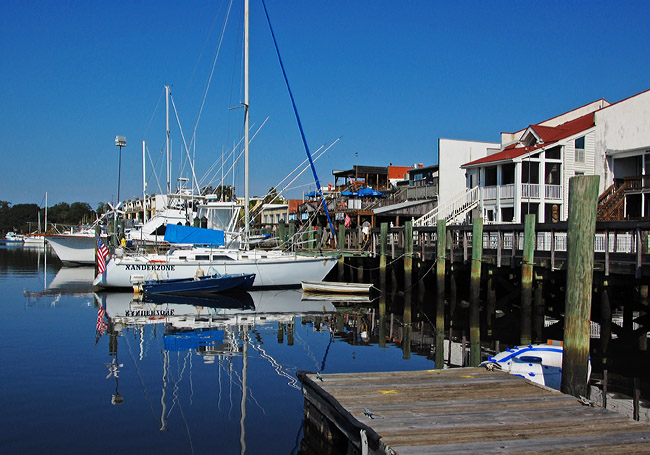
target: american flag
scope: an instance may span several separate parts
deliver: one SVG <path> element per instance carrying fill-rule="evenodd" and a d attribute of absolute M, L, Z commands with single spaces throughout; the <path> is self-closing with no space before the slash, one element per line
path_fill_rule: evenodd
<path fill-rule="evenodd" d="M 105 332 L 107 328 L 107 323 L 105 320 L 105 311 L 103 305 L 100 304 L 99 306 L 96 325 L 96 332 L 95 345 L 101 337 Z"/>
<path fill-rule="evenodd" d="M 97 237 L 97 260 L 98 270 L 100 274 L 104 273 L 106 269 L 106 265 L 110 259 L 108 250 L 102 241 L 100 237 Z"/>

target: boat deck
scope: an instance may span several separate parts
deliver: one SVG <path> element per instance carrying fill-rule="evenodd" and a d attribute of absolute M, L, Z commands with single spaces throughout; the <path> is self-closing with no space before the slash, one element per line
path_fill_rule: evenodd
<path fill-rule="evenodd" d="M 488 371 L 482 368 L 457 368 L 459 369 L 398 372 L 318 375 L 299 372 L 305 398 L 305 417 L 307 425 L 317 429 L 326 441 L 320 444 L 333 444 L 345 439 L 348 451 L 372 454 L 392 454 L 543 453 L 584 454 L 597 451 L 600 455 L 610 453 L 650 453 L 650 425 L 634 421 L 607 409 L 583 404 L 575 398 L 501 371 Z"/>

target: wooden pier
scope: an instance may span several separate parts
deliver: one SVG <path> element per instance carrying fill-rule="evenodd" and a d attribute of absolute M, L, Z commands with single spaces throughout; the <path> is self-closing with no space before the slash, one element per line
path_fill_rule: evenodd
<path fill-rule="evenodd" d="M 305 436 L 301 453 L 312 453 L 319 448 L 328 448 L 327 453 L 360 454 L 409 454 L 527 453 L 597 454 L 650 453 L 650 425 L 636 422 L 612 411 L 580 402 L 577 398 L 555 391 L 501 371 L 488 371 L 482 368 L 459 368 L 446 370 L 318 375 L 299 371 L 304 393 Z M 314 442 L 314 434 L 320 435 L 320 442 Z"/>

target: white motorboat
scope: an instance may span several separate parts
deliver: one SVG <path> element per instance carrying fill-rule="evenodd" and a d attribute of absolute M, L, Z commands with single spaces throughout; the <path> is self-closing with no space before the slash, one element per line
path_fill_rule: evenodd
<path fill-rule="evenodd" d="M 511 374 L 521 376 L 535 383 L 559 390 L 561 385 L 563 346 L 558 342 L 557 344 L 541 344 L 522 346 L 517 346 L 497 354 L 481 364 L 487 368 L 498 368 Z M 590 363 L 586 380 L 589 381 L 591 370 Z"/>
<path fill-rule="evenodd" d="M 0 239 L 0 245 L 11 246 L 22 246 L 24 241 L 24 237 L 21 235 L 17 234 L 14 232 L 9 232 L 5 235 L 5 239 Z"/>

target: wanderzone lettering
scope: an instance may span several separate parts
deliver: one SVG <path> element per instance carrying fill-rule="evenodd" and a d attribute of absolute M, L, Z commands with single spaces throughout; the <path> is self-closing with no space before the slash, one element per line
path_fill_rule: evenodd
<path fill-rule="evenodd" d="M 175 265 L 171 264 L 125 264 L 126 270 L 129 271 L 175 271 Z"/>
<path fill-rule="evenodd" d="M 125 317 L 147 317 L 164 316 L 162 317 L 174 316 L 174 309 L 167 310 L 125 310 Z"/>

